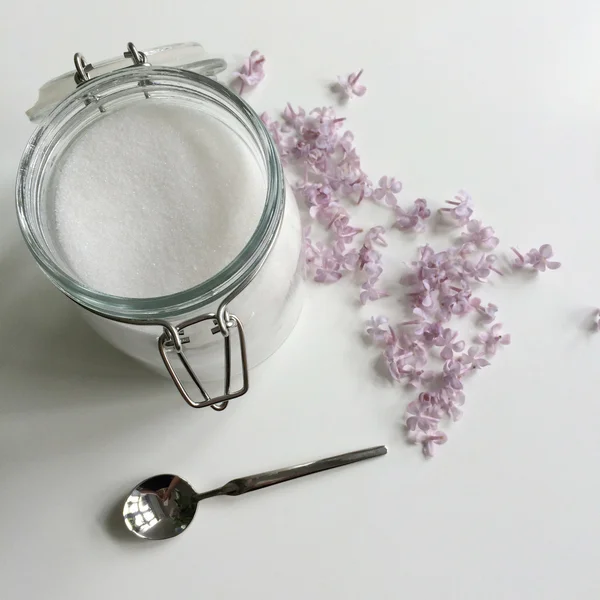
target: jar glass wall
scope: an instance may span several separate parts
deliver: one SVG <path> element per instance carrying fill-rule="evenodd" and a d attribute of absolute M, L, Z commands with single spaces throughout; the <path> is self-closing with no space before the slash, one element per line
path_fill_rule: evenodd
<path fill-rule="evenodd" d="M 224 300 L 229 299 L 228 310 L 240 319 L 245 327 L 250 367 L 267 358 L 288 336 L 297 320 L 301 305 L 300 280 L 301 226 L 293 195 L 285 183 L 281 166 L 269 135 L 257 116 L 240 98 L 209 78 L 176 68 L 128 67 L 91 80 L 62 102 L 45 120 L 31 138 L 20 165 L 17 183 L 17 207 L 21 229 L 31 251 L 43 270 L 59 289 L 87 310 L 85 314 L 99 333 L 117 347 L 148 366 L 167 374 L 156 346 L 163 327 L 148 324 L 163 320 L 175 325 L 195 315 L 215 312 Z M 56 185 L 56 175 L 65 154 L 81 134 L 100 119 L 125 107 L 149 102 L 189 107 L 209 115 L 236 134 L 254 158 L 264 178 L 265 190 L 264 207 L 256 228 L 242 251 L 219 272 L 190 288 L 170 295 L 148 298 L 129 298 L 109 295 L 86 285 L 66 260 L 57 236 L 52 200 Z M 223 337 L 212 332 L 212 323 L 202 323 L 183 332 L 186 356 L 201 380 L 221 380 L 223 375 Z M 240 368 L 234 363 L 234 372 Z"/>

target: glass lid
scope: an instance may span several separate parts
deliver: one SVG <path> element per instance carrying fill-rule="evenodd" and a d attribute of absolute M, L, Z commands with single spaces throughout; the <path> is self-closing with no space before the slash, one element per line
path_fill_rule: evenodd
<path fill-rule="evenodd" d="M 76 90 L 78 82 L 82 82 L 82 77 L 88 79 L 137 64 L 145 64 L 139 62 L 140 58 L 152 66 L 163 67 L 172 67 L 191 71 L 209 77 L 215 76 L 226 68 L 226 62 L 222 59 L 209 56 L 200 44 L 195 42 L 187 42 L 158 47 L 140 52 L 131 44 L 128 45 L 129 51 L 125 52 L 123 56 L 109 59 L 93 64 L 87 63 L 81 54 L 75 54 L 75 62 L 77 70 L 64 74 L 49 81 L 40 88 L 37 103 L 25 113 L 30 120 L 37 123 L 45 117 L 63 100 Z"/>

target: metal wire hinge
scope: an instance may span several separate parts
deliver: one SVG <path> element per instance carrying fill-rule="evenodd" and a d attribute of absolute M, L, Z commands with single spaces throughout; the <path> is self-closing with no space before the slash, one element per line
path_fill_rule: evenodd
<path fill-rule="evenodd" d="M 87 62 L 82 54 L 78 52 L 74 55 L 75 75 L 74 74 L 75 83 L 79 86 L 90 80 L 90 73 L 94 68 L 93 64 Z M 124 58 L 131 58 L 134 66 L 151 66 L 145 53 L 138 50 L 132 42 L 127 43 L 127 51 L 123 53 Z"/>
<path fill-rule="evenodd" d="M 206 314 L 186 321 L 177 326 L 164 327 L 164 331 L 158 341 L 158 348 L 164 364 L 180 394 L 189 405 L 195 408 L 210 406 L 215 410 L 223 410 L 227 407 L 229 400 L 239 397 L 246 393 L 249 387 L 248 368 L 244 330 L 241 321 L 234 315 L 227 313 L 223 306 L 217 313 Z M 182 336 L 183 329 L 206 321 L 212 321 L 216 327 L 211 329 L 213 335 L 220 334 L 224 337 L 225 375 L 224 393 L 214 398 L 210 396 L 194 371 L 185 354 L 184 345 L 190 339 Z M 231 392 L 232 361 L 231 334 L 232 329 L 237 329 L 240 352 L 240 359 L 242 370 L 242 383 L 240 389 Z M 198 402 L 192 398 L 175 370 L 169 355 L 175 354 L 202 395 L 203 401 Z"/>

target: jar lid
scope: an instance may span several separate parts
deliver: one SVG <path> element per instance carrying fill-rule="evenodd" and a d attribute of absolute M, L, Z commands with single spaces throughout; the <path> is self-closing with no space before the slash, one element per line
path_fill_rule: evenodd
<path fill-rule="evenodd" d="M 211 77 L 223 71 L 227 65 L 223 59 L 210 57 L 199 43 L 193 42 L 187 42 L 153 48 L 137 54 L 153 66 L 178 68 Z M 45 117 L 63 100 L 76 90 L 78 84 L 79 66 L 77 70 L 62 75 L 47 82 L 40 88 L 37 103 L 25 113 L 32 122 L 39 122 Z M 133 63 L 131 52 L 125 52 L 123 56 L 109 59 L 94 64 L 86 63 L 81 55 L 75 54 L 75 63 L 79 60 L 87 78 L 92 78 L 119 69 L 125 68 L 137 63 L 135 55 Z M 134 52 L 138 52 L 132 44 L 128 46 L 134 48 Z"/>

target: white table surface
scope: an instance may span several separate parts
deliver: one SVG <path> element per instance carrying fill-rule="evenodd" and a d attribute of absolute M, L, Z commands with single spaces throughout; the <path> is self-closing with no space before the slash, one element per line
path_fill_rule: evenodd
<path fill-rule="evenodd" d="M 1 18 L 0 271 L 0 597 L 8 599 L 204 598 L 327 599 L 584 599 L 599 598 L 600 470 L 600 336 L 585 331 L 585 319 L 600 302 L 597 249 L 600 212 L 600 35 L 600 4 L 591 0 L 507 0 L 499 4 L 474 0 L 336 1 L 116 2 L 11 2 L 4 3 Z M 405 202 L 421 194 L 437 205 L 463 186 L 473 194 L 480 218 L 495 226 L 505 249 L 552 243 L 563 268 L 530 281 L 508 277 L 485 293 L 501 307 L 501 319 L 514 338 L 488 369 L 468 383 L 465 418 L 450 428 L 450 440 L 430 462 L 404 441 L 400 419 L 410 395 L 385 381 L 373 368 L 376 353 L 360 341 L 362 321 L 380 310 L 374 305 L 358 310 L 351 286 L 309 287 L 305 309 L 295 332 L 279 353 L 253 372 L 252 393 L 221 414 L 187 408 L 167 380 L 151 375 L 100 341 L 35 266 L 19 236 L 14 215 L 13 188 L 19 156 L 32 129 L 23 112 L 35 101 L 40 83 L 69 69 L 74 51 L 81 51 L 91 62 L 118 54 L 130 39 L 140 48 L 193 39 L 235 63 L 255 47 L 267 54 L 268 79 L 249 99 L 256 108 L 274 110 L 289 100 L 308 108 L 333 102 L 326 86 L 336 76 L 363 67 L 368 94 L 345 109 L 366 169 L 375 178 L 388 173 L 405 181 Z M 166 471 L 182 474 L 201 491 L 238 476 L 378 443 L 390 444 L 387 458 L 238 498 L 204 502 L 189 533 L 166 543 L 141 543 L 124 531 L 118 515 L 125 491 L 145 476 Z M 410 259 L 414 242 L 405 242 L 402 260 Z"/>

